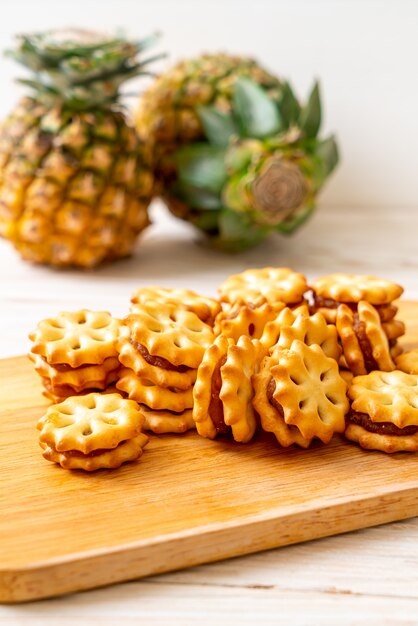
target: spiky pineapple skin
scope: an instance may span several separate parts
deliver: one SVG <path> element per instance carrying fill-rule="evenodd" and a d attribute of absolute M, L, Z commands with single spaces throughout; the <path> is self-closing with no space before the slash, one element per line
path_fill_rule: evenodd
<path fill-rule="evenodd" d="M 149 223 L 147 209 L 153 193 L 154 180 L 150 164 L 151 153 L 141 141 L 121 110 L 109 108 L 78 112 L 70 111 L 58 105 L 50 109 L 33 98 L 24 98 L 13 113 L 5 120 L 0 129 L 0 234 L 11 241 L 25 259 L 37 263 L 65 266 L 93 267 L 103 262 L 130 255 L 137 236 Z"/>
<path fill-rule="evenodd" d="M 203 137 L 203 130 L 195 109 L 200 105 L 213 105 L 222 111 L 230 111 L 234 84 L 238 77 L 248 77 L 261 86 L 273 97 L 278 93 L 281 87 L 281 82 L 258 64 L 254 59 L 224 54 L 219 54 L 206 54 L 195 58 L 182 61 L 160 76 L 143 95 L 135 115 L 135 121 L 140 137 L 154 146 L 154 160 L 157 171 L 164 176 L 162 159 L 182 145 L 197 141 Z"/>

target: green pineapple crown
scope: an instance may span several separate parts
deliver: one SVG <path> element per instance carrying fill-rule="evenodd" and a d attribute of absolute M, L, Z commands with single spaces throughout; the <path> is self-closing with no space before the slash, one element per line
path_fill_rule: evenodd
<path fill-rule="evenodd" d="M 261 87 L 248 78 L 239 78 L 235 83 L 230 113 L 211 106 L 199 106 L 197 110 L 208 142 L 183 146 L 171 157 L 176 173 L 176 179 L 170 190 L 174 198 L 188 206 L 187 218 L 207 234 L 215 245 L 227 250 L 238 251 L 256 244 L 273 230 L 289 234 L 304 222 L 313 211 L 316 194 L 338 163 L 338 150 L 334 135 L 323 140 L 318 137 L 321 124 L 321 106 L 319 86 L 316 81 L 305 105 L 301 105 L 288 82 L 284 83 L 277 98 L 273 98 Z"/>
<path fill-rule="evenodd" d="M 18 79 L 18 81 L 32 89 L 37 99 L 48 102 L 63 101 L 69 108 L 84 109 L 97 106 L 104 106 L 117 102 L 120 96 L 120 88 L 123 83 L 136 76 L 147 73 L 148 65 L 164 55 L 158 55 L 142 59 L 141 55 L 156 41 L 157 34 L 137 42 L 130 41 L 121 36 L 114 36 L 81 29 L 65 29 L 32 34 L 18 35 L 16 49 L 6 51 L 6 55 L 11 56 L 34 75 L 29 79 Z"/>

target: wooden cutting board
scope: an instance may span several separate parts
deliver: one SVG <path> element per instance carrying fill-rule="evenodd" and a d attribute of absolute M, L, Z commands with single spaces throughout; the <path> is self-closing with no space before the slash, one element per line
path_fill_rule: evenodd
<path fill-rule="evenodd" d="M 223 440 L 212 442 L 192 433 L 182 436 L 154 436 L 140 461 L 115 471 L 100 471 L 92 474 L 66 471 L 42 458 L 37 440 L 36 421 L 46 407 L 38 378 L 25 356 L 0 361 L 0 452 L 0 601 L 12 603 L 86 589 L 357 529 L 418 515 L 418 455 L 398 454 L 390 456 L 377 452 L 365 452 L 337 436 L 329 446 L 318 444 L 307 451 L 296 449 L 281 450 L 270 436 L 260 435 L 249 445 L 239 445 Z M 408 334 L 405 343 L 410 347 L 418 347 L 418 303 L 404 303 L 400 315 L 407 322 Z"/>

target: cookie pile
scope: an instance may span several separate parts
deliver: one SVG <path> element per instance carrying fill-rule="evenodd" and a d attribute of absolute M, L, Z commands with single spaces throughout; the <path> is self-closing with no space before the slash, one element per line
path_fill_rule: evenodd
<path fill-rule="evenodd" d="M 44 458 L 57 463 L 67 469 L 80 469 L 91 471 L 102 468 L 117 468 L 125 462 L 136 460 L 141 456 L 148 439 L 142 432 L 144 418 L 138 407 L 137 403 L 123 398 L 118 394 L 109 394 L 91 393 L 80 397 L 70 397 L 59 404 L 49 407 L 45 415 L 39 420 L 40 440 Z"/>
<path fill-rule="evenodd" d="M 405 332 L 404 323 L 396 318 L 398 308 L 392 303 L 402 295 L 403 288 L 384 279 L 374 277 L 345 274 L 332 274 L 318 279 L 313 283 L 311 295 L 311 312 L 320 311 L 328 321 L 336 324 L 343 348 L 342 367 L 356 375 L 364 375 L 374 370 L 394 370 L 394 359 L 401 351 L 397 341 Z"/>
<path fill-rule="evenodd" d="M 252 379 L 265 352 L 261 343 L 256 339 L 251 339 L 245 335 L 241 335 L 237 342 L 220 334 L 205 352 L 197 373 L 197 378 L 194 389 L 193 419 L 199 434 L 205 437 L 214 438 L 219 434 L 231 434 L 235 441 L 246 443 L 253 437 L 257 426 L 257 418 L 252 404 L 253 392 Z"/>
<path fill-rule="evenodd" d="M 219 301 L 186 290 L 149 287 L 138 289 L 132 296 L 130 312 L 123 321 L 115 320 L 107 313 L 86 312 L 64 313 L 40 323 L 31 337 L 33 344 L 30 356 L 43 380 L 45 392 L 54 402 L 72 396 L 49 410 L 40 421 L 41 441 L 45 457 L 66 467 L 90 470 L 116 465 L 139 457 L 145 444 L 135 442 L 143 429 L 154 433 L 182 433 L 194 427 L 202 437 L 228 436 L 240 443 L 250 442 L 258 428 L 273 434 L 282 447 L 294 445 L 307 449 L 315 438 L 326 445 L 337 432 L 366 449 L 375 449 L 387 452 L 418 451 L 418 350 L 403 354 L 397 340 L 406 331 L 403 323 L 395 317 L 398 310 L 394 302 L 403 292 L 401 286 L 376 277 L 336 274 L 322 277 L 309 286 L 304 276 L 287 268 L 265 268 L 231 276 L 219 287 Z M 113 411 L 110 422 L 107 408 L 99 428 L 90 428 L 91 410 L 87 406 L 88 399 L 97 395 L 122 404 Z M 142 419 L 131 418 L 132 429 L 111 438 L 116 433 L 112 419 L 118 420 L 124 402 L 130 402 Z M 82 395 L 93 389 L 108 390 L 113 382 L 120 394 Z M 85 433 L 77 439 L 65 438 L 77 422 Z"/>
<path fill-rule="evenodd" d="M 42 320 L 28 337 L 33 341 L 29 356 L 42 380 L 45 396 L 54 402 L 58 402 L 70 396 L 96 390 L 103 390 L 117 380 L 120 366 L 116 344 L 121 324 L 107 312 L 96 312 L 85 310 L 74 312 L 63 312 L 52 318 Z"/>
<path fill-rule="evenodd" d="M 309 290 L 305 277 L 286 268 L 266 268 L 262 270 L 248 270 L 242 274 L 228 278 L 220 287 L 221 300 L 232 307 L 229 311 L 221 313 L 215 327 L 220 335 L 243 332 L 259 339 L 265 353 L 255 365 L 252 377 L 252 406 L 259 417 L 262 429 L 273 433 L 281 446 L 288 446 L 295 443 L 306 449 L 315 437 L 327 444 L 335 432 L 344 432 L 348 402 L 346 396 L 346 384 L 340 375 L 337 362 L 341 354 L 335 325 L 328 324 L 321 314 L 310 315 L 303 295 Z M 255 323 L 263 309 L 267 312 L 264 325 Z M 246 327 L 241 324 L 242 320 L 252 318 L 252 323 Z"/>
<path fill-rule="evenodd" d="M 176 432 L 181 433 L 196 426 L 192 416 L 193 398 L 193 388 L 197 374 L 197 369 L 201 362 L 206 349 L 211 345 L 214 339 L 212 326 L 214 318 L 220 308 L 219 302 L 199 296 L 190 291 L 155 288 L 144 288 L 136 291 L 132 298 L 131 314 L 125 318 L 118 344 L 119 358 L 123 368 L 116 386 L 121 391 L 140 404 L 145 416 L 145 428 L 156 433 Z"/>
<path fill-rule="evenodd" d="M 402 451 L 416 452 L 418 448 L 418 376 L 395 370 L 390 372 L 375 371 L 365 376 L 356 377 L 349 389 L 349 396 L 352 401 L 350 412 L 347 417 L 346 437 L 352 441 L 357 442 L 365 449 L 381 450 L 390 453 Z"/>

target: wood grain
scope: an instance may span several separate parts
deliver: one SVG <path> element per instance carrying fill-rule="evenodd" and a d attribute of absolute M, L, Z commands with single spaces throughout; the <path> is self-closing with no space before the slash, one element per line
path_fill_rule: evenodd
<path fill-rule="evenodd" d="M 239 446 L 225 441 L 211 442 L 192 434 L 182 437 L 163 436 L 154 438 L 139 463 L 126 466 L 116 472 L 98 472 L 91 476 L 78 472 L 67 472 L 43 460 L 39 452 L 34 424 L 45 406 L 37 379 L 25 357 L 0 361 L 2 413 L 0 423 L 0 439 L 2 446 L 2 469 L 0 481 L 0 599 L 4 602 L 15 602 L 55 595 L 171 570 L 405 518 L 418 514 L 418 457 L 414 455 L 385 456 L 379 453 L 367 453 L 336 438 L 330 446 L 316 445 L 311 451 L 280 450 L 268 436 L 261 436 L 248 446 Z M 401 315 L 408 323 L 408 342 L 411 347 L 418 342 L 417 305 L 405 303 Z"/>

